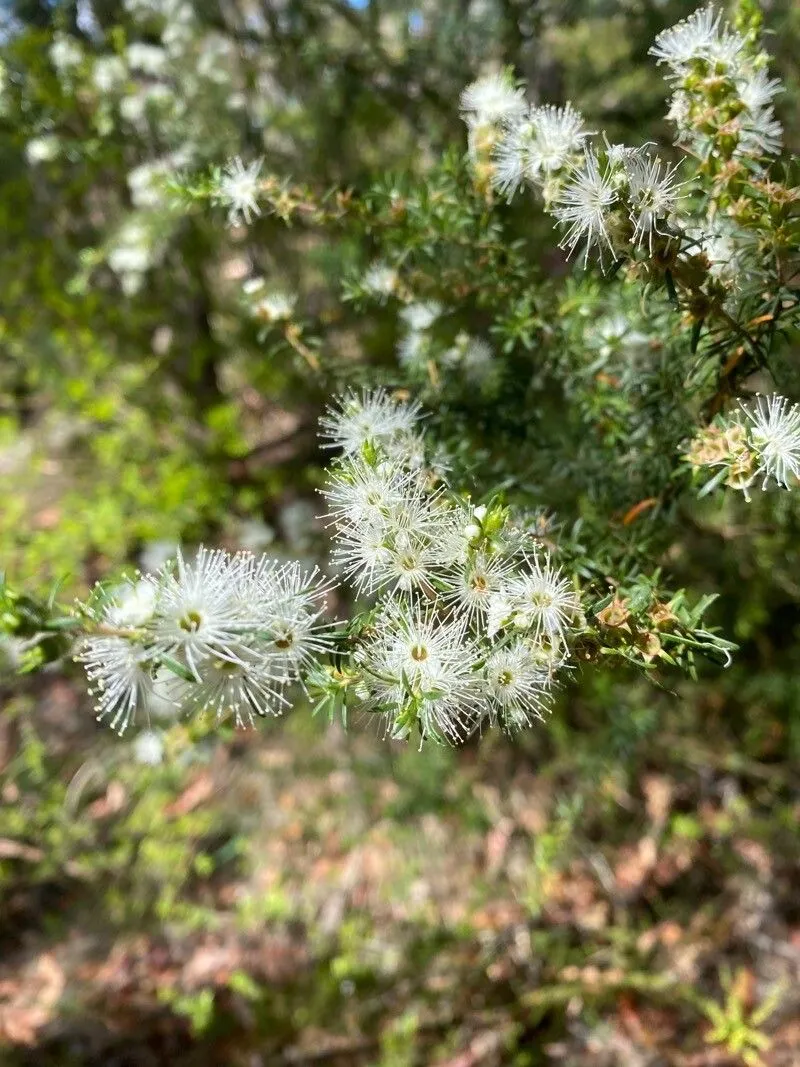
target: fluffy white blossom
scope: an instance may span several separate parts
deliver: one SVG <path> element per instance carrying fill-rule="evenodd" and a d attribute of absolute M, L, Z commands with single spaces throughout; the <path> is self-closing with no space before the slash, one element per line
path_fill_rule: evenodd
<path fill-rule="evenodd" d="M 466 558 L 459 561 L 444 574 L 442 581 L 446 591 L 444 599 L 452 603 L 456 609 L 464 613 L 469 621 L 482 626 L 492 599 L 504 590 L 512 571 L 512 562 L 498 553 L 490 554 L 480 550 L 469 554 Z M 442 563 L 447 564 L 451 558 L 446 548 L 442 555 Z"/>
<path fill-rule="evenodd" d="M 282 693 L 282 682 L 280 677 L 272 672 L 268 663 L 242 648 L 242 658 L 237 662 L 219 659 L 209 659 L 202 664 L 196 683 L 186 688 L 184 694 L 184 706 L 189 710 L 213 712 L 219 721 L 231 716 L 237 726 L 253 725 L 255 715 L 262 718 L 281 713 L 288 702 Z"/>
<path fill-rule="evenodd" d="M 54 39 L 49 50 L 50 59 L 59 75 L 64 75 L 69 73 L 82 63 L 84 55 L 83 50 L 78 42 L 73 38 L 59 33 Z"/>
<path fill-rule="evenodd" d="M 134 215 L 129 218 L 111 238 L 106 254 L 108 266 L 117 275 L 125 295 L 133 295 L 139 291 L 146 274 L 160 259 L 163 253 L 163 244 L 156 236 L 152 227 L 143 219 Z"/>
<path fill-rule="evenodd" d="M 736 121 L 739 137 L 735 155 L 757 158 L 777 154 L 781 149 L 783 141 L 783 126 L 775 116 L 772 107 L 748 108 L 737 117 Z"/>
<path fill-rule="evenodd" d="M 381 388 L 370 390 L 364 389 L 359 392 L 351 390 L 339 398 L 320 420 L 320 436 L 325 447 L 342 449 L 346 455 L 360 451 L 365 444 L 384 446 L 397 436 L 413 434 L 420 419 L 419 405 L 397 399 Z"/>
<path fill-rule="evenodd" d="M 568 161 L 573 154 L 582 150 L 584 139 L 589 135 L 584 129 L 584 117 L 568 102 L 563 108 L 549 105 L 532 108 L 530 119 L 535 133 L 534 145 L 529 158 L 529 170 L 535 176 L 560 170 Z"/>
<path fill-rule="evenodd" d="M 668 114 L 678 128 L 678 142 L 700 157 L 719 151 L 720 139 L 724 138 L 724 155 L 756 159 L 777 153 L 781 148 L 783 131 L 772 107 L 772 100 L 782 87 L 779 80 L 770 78 L 757 57 L 752 54 L 742 36 L 728 25 L 711 5 L 695 12 L 682 22 L 659 35 L 651 51 L 661 63 L 666 63 L 676 87 Z"/>
<path fill-rule="evenodd" d="M 463 119 L 472 124 L 497 123 L 522 113 L 526 107 L 524 91 L 514 86 L 509 77 L 504 74 L 491 74 L 482 77 L 471 83 L 461 92 L 460 107 Z"/>
<path fill-rule="evenodd" d="M 432 610 L 390 601 L 375 622 L 372 635 L 357 652 L 356 659 L 364 671 L 366 684 L 375 702 L 385 715 L 388 731 L 396 738 L 406 737 L 417 724 L 422 736 L 443 739 L 456 743 L 464 740 L 473 731 L 483 714 L 484 687 L 477 669 L 480 653 L 466 633 L 466 620 L 441 621 Z"/>
<path fill-rule="evenodd" d="M 333 470 L 329 475 L 323 492 L 330 509 L 329 517 L 332 521 L 355 526 L 373 521 L 401 506 L 413 490 L 416 480 L 414 474 L 395 463 L 387 462 L 372 464 L 355 454 L 348 463 Z"/>
<path fill-rule="evenodd" d="M 711 4 L 698 10 L 674 26 L 660 33 L 649 51 L 661 63 L 666 64 L 674 76 L 682 78 L 691 68 L 692 64 L 699 61 L 720 63 L 726 66 L 736 61 L 744 45 L 743 39 L 722 22 L 722 17 Z"/>
<path fill-rule="evenodd" d="M 605 250 L 616 255 L 610 229 L 610 212 L 618 202 L 619 194 L 612 166 L 608 163 L 602 169 L 595 151 L 588 149 L 585 155 L 583 165 L 575 169 L 560 193 L 553 209 L 553 213 L 558 222 L 568 228 L 560 245 L 572 255 L 580 244 L 584 244 L 584 265 L 588 259 L 589 252 L 596 247 L 602 256 Z"/>
<path fill-rule="evenodd" d="M 231 226 L 242 221 L 249 223 L 252 217 L 260 215 L 258 200 L 260 192 L 260 173 L 263 163 L 263 159 L 257 159 L 246 166 L 237 155 L 226 163 L 219 177 L 214 199 L 228 208 L 228 220 Z"/>
<path fill-rule="evenodd" d="M 644 154 L 636 154 L 628 159 L 626 166 L 628 185 L 626 197 L 630 221 L 634 224 L 633 244 L 638 247 L 645 245 L 652 252 L 653 235 L 666 233 L 662 228 L 673 212 L 680 197 L 681 184 L 675 181 L 675 175 L 679 165 L 667 167 L 659 158 Z"/>
<path fill-rule="evenodd" d="M 102 94 L 108 94 L 113 92 L 123 85 L 127 77 L 127 68 L 122 58 L 116 55 L 97 56 L 92 69 L 92 81 L 97 91 Z"/>
<path fill-rule="evenodd" d="M 242 553 L 234 559 L 242 569 L 238 578 L 238 593 L 244 611 L 255 614 L 260 650 L 267 652 L 269 665 L 283 685 L 302 680 L 303 672 L 317 657 L 330 650 L 329 627 L 322 619 L 332 584 L 315 568 L 309 571 L 293 560 L 279 567 L 270 566 L 247 553 Z"/>
<path fill-rule="evenodd" d="M 800 406 L 779 395 L 773 395 L 769 397 L 758 396 L 754 407 L 744 406 L 743 410 L 748 423 L 748 441 L 758 457 L 756 476 L 763 476 L 763 488 L 767 488 L 771 479 L 779 486 L 789 489 L 800 477 Z"/>
<path fill-rule="evenodd" d="M 751 113 L 756 114 L 769 106 L 776 95 L 784 91 L 780 79 L 770 79 L 768 73 L 764 68 L 749 71 L 737 79 L 737 88 L 739 99 Z"/>
<path fill-rule="evenodd" d="M 508 599 L 512 608 L 511 623 L 516 629 L 531 630 L 537 639 L 543 639 L 550 645 L 556 648 L 564 647 L 570 627 L 580 615 L 580 604 L 576 593 L 568 578 L 547 558 L 540 553 L 525 559 L 525 568 L 508 583 Z"/>
<path fill-rule="evenodd" d="M 731 220 L 717 215 L 703 221 L 702 226 L 687 228 L 686 235 L 690 241 L 685 250 L 687 255 L 702 254 L 707 259 L 709 275 L 732 290 L 740 288 L 744 282 L 754 275 L 754 266 L 757 261 L 754 256 L 753 240 L 750 234 L 739 227 Z"/>
<path fill-rule="evenodd" d="M 258 318 L 270 322 L 286 321 L 292 318 L 297 301 L 297 295 L 283 289 L 277 289 L 267 290 L 264 278 L 259 277 L 247 279 L 243 287 L 246 296 L 251 302 L 250 306 L 253 315 Z"/>
<path fill-rule="evenodd" d="M 128 45 L 125 54 L 126 61 L 129 67 L 151 77 L 158 77 L 165 73 L 168 64 L 169 58 L 164 49 L 157 46 L 137 41 Z"/>
<path fill-rule="evenodd" d="M 134 206 L 141 208 L 156 208 L 164 204 L 166 199 L 165 184 L 166 178 L 174 172 L 174 167 L 170 160 L 160 159 L 146 162 L 141 164 L 128 173 L 127 180 Z"/>
<path fill-rule="evenodd" d="M 219 719 L 231 715 L 239 726 L 254 722 L 254 716 L 278 715 L 288 704 L 287 687 L 294 683 L 304 684 L 306 672 L 330 649 L 330 624 L 323 618 L 332 584 L 315 569 L 308 571 L 295 562 L 281 564 L 267 557 L 200 548 L 195 559 L 187 563 L 180 551 L 174 564 L 169 562 L 137 582 L 128 581 L 110 593 L 103 593 L 83 609 L 94 624 L 75 657 L 84 665 L 92 686 L 99 718 L 108 718 L 113 728 L 122 732 L 140 709 L 160 716 L 179 708 L 185 711 L 212 710 Z"/>
<path fill-rule="evenodd" d="M 395 292 L 399 280 L 397 271 L 383 262 L 374 262 L 368 269 L 363 277 L 362 282 L 364 289 L 380 300 L 383 301 Z"/>
<path fill-rule="evenodd" d="M 402 482 L 403 496 L 397 501 L 375 509 L 370 516 L 362 519 L 341 517 L 337 522 L 333 558 L 360 592 L 372 593 L 385 588 L 406 592 L 416 588 L 429 588 L 431 583 L 442 571 L 440 538 L 446 518 L 443 510 L 427 496 L 417 479 Z"/>
<path fill-rule="evenodd" d="M 400 316 L 411 331 L 427 331 L 441 315 L 443 311 L 442 305 L 434 301 L 412 303 L 401 309 Z"/>
<path fill-rule="evenodd" d="M 174 568 L 165 568 L 157 575 L 146 579 L 154 588 L 158 609 L 154 627 L 155 646 L 158 653 L 171 656 L 180 656 L 194 679 L 199 680 L 199 667 L 205 660 L 214 659 L 236 663 L 242 662 L 242 636 L 254 627 L 253 615 L 243 618 L 240 604 L 236 595 L 236 566 L 228 554 L 220 550 L 211 551 L 201 547 L 194 562 L 187 563 L 179 550 Z"/>
<path fill-rule="evenodd" d="M 528 645 L 521 641 L 516 641 L 509 646 L 498 649 L 487 658 L 484 672 L 490 719 L 499 722 L 508 730 L 519 730 L 529 727 L 534 720 L 543 718 L 547 708 L 551 685 L 548 673 L 536 662 Z"/>
<path fill-rule="evenodd" d="M 550 105 L 532 107 L 526 114 L 512 118 L 506 123 L 502 140 L 495 146 L 493 153 L 494 167 L 492 182 L 496 189 L 510 200 L 524 181 L 535 185 L 545 182 L 550 176 L 570 164 L 581 151 L 587 134 L 583 127 L 583 116 L 568 102 L 563 108 Z"/>
<path fill-rule="evenodd" d="M 470 337 L 460 354 L 459 364 L 467 380 L 481 383 L 485 383 L 489 377 L 493 376 L 496 366 L 494 350 L 490 344 L 482 338 Z"/>
<path fill-rule="evenodd" d="M 398 362 L 410 372 L 418 374 L 427 369 L 432 356 L 432 350 L 431 339 L 427 333 L 417 330 L 411 330 L 398 340 L 397 353 Z"/>
<path fill-rule="evenodd" d="M 59 138 L 55 135 L 43 135 L 43 136 L 31 139 L 26 145 L 25 152 L 28 162 L 34 165 L 45 162 L 48 162 L 58 157 L 61 145 Z"/>
<path fill-rule="evenodd" d="M 75 657 L 77 661 L 82 663 L 90 683 L 89 693 L 93 696 L 98 720 L 108 720 L 110 727 L 122 735 L 133 720 L 138 709 L 145 705 L 152 685 L 151 670 L 151 656 L 142 644 L 117 636 L 89 636 L 81 643 Z"/>
<path fill-rule="evenodd" d="M 157 766 L 163 761 L 164 753 L 164 743 L 162 735 L 158 732 L 153 730 L 144 730 L 136 739 L 134 746 L 134 755 L 137 762 L 149 766 Z"/>
<path fill-rule="evenodd" d="M 136 629 L 144 626 L 153 618 L 156 601 L 156 591 L 152 584 L 143 580 L 139 580 L 135 582 L 127 581 L 116 590 L 109 599 L 106 608 L 106 617 L 111 626 Z"/>

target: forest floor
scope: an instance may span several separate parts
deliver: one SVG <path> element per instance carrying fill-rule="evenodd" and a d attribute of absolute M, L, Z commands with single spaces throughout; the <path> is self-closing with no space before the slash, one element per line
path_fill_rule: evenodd
<path fill-rule="evenodd" d="M 0 729 L 0 1063 L 9 1067 L 203 1067 L 271 1067 L 320 1064 L 336 1067 L 529 1067 L 536 1065 L 735 1067 L 740 1064 L 796 1067 L 800 1062 L 799 772 L 780 760 L 767 741 L 757 759 L 740 757 L 719 706 L 670 715 L 613 759 L 595 757 L 593 739 L 554 718 L 538 737 L 521 744 L 487 737 L 459 750 L 392 747 L 358 722 L 347 732 L 297 714 L 262 731 L 197 737 L 178 724 L 170 729 L 165 764 L 151 768 L 134 762 L 131 745 L 97 728 L 73 685 L 53 673 L 6 703 Z M 706 715 L 702 741 L 686 724 Z"/>

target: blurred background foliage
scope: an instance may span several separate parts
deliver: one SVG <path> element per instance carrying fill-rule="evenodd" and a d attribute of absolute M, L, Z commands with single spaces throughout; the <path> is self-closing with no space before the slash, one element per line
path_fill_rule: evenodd
<path fill-rule="evenodd" d="M 81 694 L 62 673 L 0 681 L 0 893 L 0 1046 L 8 1064 L 296 1063 L 481 1065 L 739 1063 L 752 1034 L 771 1033 L 767 1063 L 796 1064 L 800 917 L 797 904 L 800 725 L 800 517 L 796 494 L 688 505 L 663 558 L 692 593 L 720 592 L 715 619 L 742 646 L 732 667 L 671 691 L 618 672 L 584 671 L 561 697 L 550 725 L 513 745 L 497 738 L 456 751 L 390 751 L 374 737 L 294 717 L 253 736 L 164 723 L 165 761 L 152 767 L 95 726 Z M 357 230 L 263 216 L 248 227 L 225 228 L 221 211 L 177 210 L 159 178 L 172 169 L 200 172 L 236 153 L 311 189 L 393 190 L 441 172 L 442 157 L 465 146 L 457 103 L 462 86 L 489 66 L 512 65 L 539 101 L 574 101 L 592 127 L 618 140 L 669 142 L 664 85 L 646 52 L 656 33 L 694 8 L 676 0 L 372 0 L 15 2 L 0 17 L 0 563 L 14 586 L 76 595 L 121 566 L 156 563 L 179 542 L 210 542 L 316 556 L 321 552 L 315 419 L 339 380 L 391 376 L 398 330 L 393 311 L 341 300 L 342 281 L 370 264 L 377 242 L 368 220 Z M 261 337 L 241 301 L 242 280 L 254 273 L 296 292 L 325 359 L 319 375 L 290 344 Z M 787 89 L 777 103 L 789 151 L 800 146 L 800 8 L 790 0 L 764 3 L 767 48 Z M 501 210 L 538 278 L 565 278 L 547 223 L 526 203 Z M 441 411 L 454 430 L 481 415 L 468 396 Z M 647 491 L 619 470 L 620 509 Z M 466 325 L 486 328 L 492 312 L 477 294 Z M 521 374 L 536 342 L 516 327 Z M 572 491 L 580 498 L 593 472 L 576 462 Z M 796 337 L 785 347 L 786 379 L 796 382 Z M 512 381 L 505 420 L 525 418 Z M 778 1009 L 763 1020 L 757 1009 L 779 987 Z M 468 470 L 484 460 L 468 447 L 458 461 Z"/>

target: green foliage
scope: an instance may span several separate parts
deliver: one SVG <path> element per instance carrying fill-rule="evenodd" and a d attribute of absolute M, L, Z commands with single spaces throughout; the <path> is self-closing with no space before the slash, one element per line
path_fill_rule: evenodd
<path fill-rule="evenodd" d="M 736 894 L 755 877 L 742 856 L 766 856 L 771 916 L 794 916 L 781 885 L 797 849 L 794 765 L 800 752 L 800 511 L 797 491 L 737 495 L 721 472 L 691 466 L 695 435 L 730 418 L 740 395 L 798 392 L 800 201 L 797 194 L 799 10 L 789 1 L 727 5 L 753 56 L 786 86 L 776 105 L 785 129 L 786 158 L 762 172 L 719 154 L 683 160 L 684 209 L 698 219 L 720 218 L 746 232 L 754 270 L 732 291 L 712 273 L 694 237 L 616 262 L 606 275 L 567 267 L 542 203 L 529 197 L 502 203 L 469 153 L 457 101 L 464 84 L 495 66 L 526 74 L 532 101 L 576 104 L 589 128 L 678 160 L 664 112 L 665 87 L 647 50 L 657 32 L 688 11 L 677 3 L 409 4 L 290 0 L 285 5 L 192 5 L 192 30 L 158 74 L 131 67 L 129 47 L 161 41 L 166 12 L 98 1 L 89 29 L 77 4 L 18 3 L 0 44 L 0 564 L 0 892 L 9 904 L 0 929 L 14 951 L 25 931 L 59 946 L 73 926 L 94 935 L 172 937 L 181 944 L 234 927 L 241 939 L 303 937 L 307 955 L 287 982 L 240 959 L 212 987 L 168 986 L 147 993 L 196 1051 L 233 1064 L 250 1052 L 279 1055 L 305 1032 L 333 1033 L 353 1062 L 409 1067 L 481 1052 L 519 1067 L 540 1062 L 549 1047 L 582 1063 L 606 1042 L 618 1058 L 633 1054 L 613 1038 L 664 1024 L 645 1007 L 666 1004 L 682 1053 L 707 1043 L 756 1067 L 780 1024 L 785 990 L 757 999 L 742 972 Z M 285 781 L 272 725 L 260 743 L 209 722 L 164 726 L 165 762 L 151 768 L 91 723 L 89 709 L 59 706 L 58 684 L 77 685 L 68 657 L 85 618 L 70 608 L 100 578 L 109 584 L 178 544 L 272 545 L 277 555 L 321 556 L 328 537 L 316 520 L 325 464 L 313 427 L 335 392 L 377 384 L 424 403 L 426 432 L 457 499 L 487 506 L 486 526 L 516 524 L 567 573 L 584 607 L 552 718 L 521 739 L 485 735 L 460 750 L 388 746 L 361 707 L 352 655 L 369 636 L 375 613 L 340 594 L 334 654 L 307 679 L 312 724 L 276 723 L 298 753 L 295 784 Z M 231 155 L 263 160 L 258 218 L 228 227 L 218 190 Z M 414 359 L 401 359 L 408 305 L 431 300 L 444 307 Z M 663 923 L 704 954 L 690 983 L 675 977 L 693 956 L 644 947 L 644 934 Z M 659 822 L 638 798 L 651 773 L 674 780 L 676 801 Z M 269 318 L 242 282 L 262 275 L 265 290 L 297 297 L 290 315 Z M 465 358 L 474 339 L 492 345 L 491 370 L 483 375 Z M 222 758 L 231 762 L 224 788 L 206 796 L 203 776 Z M 366 279 L 375 262 L 397 273 L 390 293 L 376 293 Z M 50 49 L 67 39 L 81 57 L 59 70 Z M 452 879 L 452 901 L 424 896 L 436 879 Z M 71 1053 L 34 1048 L 38 1063 L 62 1065 Z M 213 1044 L 240 1026 L 250 1035 L 233 1048 Z M 467 875 L 438 869 L 448 858 Z"/>

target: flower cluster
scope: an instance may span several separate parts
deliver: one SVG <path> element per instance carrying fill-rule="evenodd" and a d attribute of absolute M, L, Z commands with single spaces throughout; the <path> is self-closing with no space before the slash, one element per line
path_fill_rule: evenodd
<path fill-rule="evenodd" d="M 781 151 L 782 128 L 775 116 L 772 100 L 782 89 L 780 80 L 769 78 L 764 68 L 765 56 L 753 54 L 744 37 L 729 26 L 711 4 L 659 35 L 650 51 L 667 69 L 673 92 L 668 115 L 678 130 L 678 142 L 700 158 L 724 162 L 736 158 L 758 160 Z"/>
<path fill-rule="evenodd" d="M 427 466 L 418 408 L 380 391 L 347 394 L 322 420 L 325 442 L 343 449 L 331 470 L 324 492 L 335 543 L 333 558 L 361 595 L 381 597 L 361 626 L 353 660 L 357 680 L 354 687 L 362 707 L 383 717 L 387 734 L 404 739 L 416 728 L 422 738 L 461 741 L 485 722 L 513 731 L 530 725 L 547 710 L 554 677 L 567 660 L 570 631 L 580 618 L 580 603 L 573 586 L 549 558 L 539 539 L 512 527 L 507 509 L 496 502 L 478 507 L 459 497 Z"/>
<path fill-rule="evenodd" d="M 582 247 L 585 264 L 591 251 L 598 251 L 602 263 L 606 254 L 615 259 L 631 256 L 640 248 L 652 255 L 655 241 L 659 237 L 668 243 L 674 236 L 673 215 L 681 194 L 675 166 L 668 166 L 645 147 L 633 148 L 616 144 L 590 145 L 581 114 L 569 103 L 563 107 L 543 106 L 507 113 L 494 128 L 491 148 L 490 183 L 509 199 L 525 184 L 542 194 L 545 208 L 565 230 L 561 245 L 570 255 Z"/>
<path fill-rule="evenodd" d="M 112 728 L 123 733 L 139 711 L 149 712 L 152 705 L 166 699 L 186 712 L 212 709 L 220 719 L 232 716 L 237 725 L 254 722 L 254 716 L 278 715 L 288 703 L 287 691 L 294 682 L 302 682 L 319 657 L 329 649 L 328 625 L 322 619 L 329 583 L 316 571 L 307 572 L 296 562 L 280 564 L 272 558 L 200 548 L 195 560 L 188 563 L 181 554 L 155 572 L 110 592 L 98 588 L 92 601 L 80 609 L 89 625 L 76 655 L 92 684 L 98 718 L 108 720 Z"/>
<path fill-rule="evenodd" d="M 741 405 L 737 412 L 706 427 L 693 439 L 686 451 L 686 460 L 696 470 L 708 469 L 717 472 L 702 486 L 701 495 L 705 495 L 721 484 L 740 490 L 748 500 L 750 487 L 760 480 L 763 491 L 772 484 L 789 490 L 800 480 L 800 406 L 778 395 L 768 397 L 758 396 L 752 405 Z"/>
<path fill-rule="evenodd" d="M 494 164 L 492 183 L 501 194 L 511 199 L 524 183 L 542 192 L 546 204 L 550 202 L 558 187 L 558 178 L 581 160 L 584 140 L 588 136 L 582 115 L 569 103 L 564 107 L 544 106 L 530 107 L 524 113 L 513 115 L 504 122 L 502 135 L 493 152 Z"/>
<path fill-rule="evenodd" d="M 468 126 L 470 154 L 478 179 L 510 199 L 525 185 L 542 196 L 544 207 L 564 230 L 561 245 L 570 255 L 582 249 L 584 266 L 591 252 L 598 253 L 601 263 L 641 257 L 672 263 L 681 242 L 704 254 L 726 288 L 738 283 L 736 247 L 722 259 L 720 254 L 736 244 L 735 225 L 718 222 L 714 211 L 696 223 L 676 209 L 685 194 L 675 166 L 668 165 L 645 146 L 633 147 L 603 141 L 591 143 L 581 115 L 573 106 L 528 106 L 508 78 L 481 79 L 464 89 L 460 107 Z M 745 157 L 752 166 L 780 149 L 782 131 L 771 102 L 782 86 L 765 73 L 766 55 L 757 53 L 709 5 L 659 36 L 650 52 L 667 67 L 674 92 L 668 115 L 678 126 L 678 141 L 711 174 L 728 180 L 731 174 L 724 168 Z"/>

